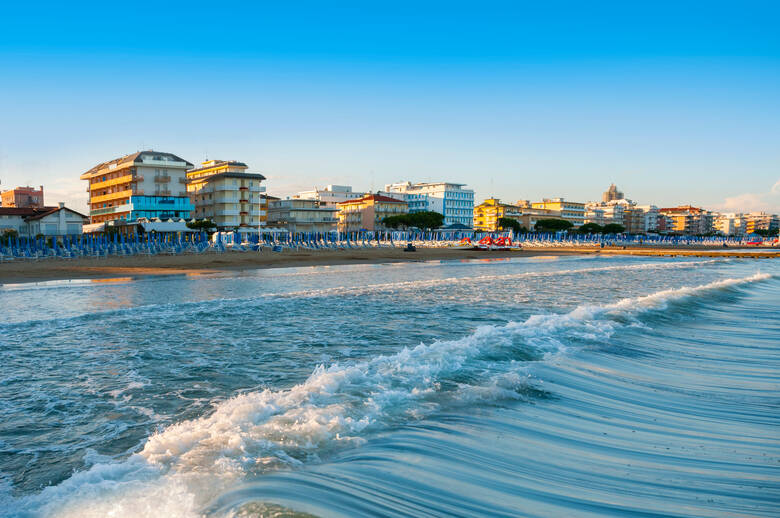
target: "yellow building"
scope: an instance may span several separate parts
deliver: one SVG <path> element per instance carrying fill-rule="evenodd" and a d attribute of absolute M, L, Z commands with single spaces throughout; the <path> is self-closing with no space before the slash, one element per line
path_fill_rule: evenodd
<path fill-rule="evenodd" d="M 498 220 L 505 217 L 515 219 L 520 219 L 521 211 L 518 206 L 509 204 L 501 203 L 498 198 L 488 198 L 480 204 L 474 207 L 474 229 L 480 231 L 494 232 L 498 230 Z"/>
<path fill-rule="evenodd" d="M 195 208 L 191 216 L 197 219 L 208 219 L 214 222 L 219 230 L 234 230 L 241 227 L 258 228 L 262 221 L 267 216 L 268 200 L 261 194 L 266 189 L 260 185 L 265 176 L 255 173 L 247 173 L 248 166 L 242 162 L 217 160 L 210 160 L 202 163 L 201 167 L 186 172 L 187 191 Z"/>
<path fill-rule="evenodd" d="M 585 220 L 585 203 L 582 203 L 566 201 L 562 198 L 555 198 L 553 199 L 545 199 L 541 202 L 535 202 L 531 204 L 532 208 L 537 209 L 543 209 L 555 211 L 559 213 L 557 217 L 570 222 L 576 227 L 582 226 Z"/>
<path fill-rule="evenodd" d="M 518 221 L 520 225 L 531 231 L 535 228 L 537 220 L 542 219 L 560 217 L 560 212 L 550 209 L 542 209 L 534 208 L 526 201 L 520 201 L 516 205 L 501 203 L 499 199 L 495 198 L 490 198 L 474 208 L 474 228 L 479 231 L 494 232 L 499 230 L 498 220 L 502 218 L 508 218 Z"/>
<path fill-rule="evenodd" d="M 408 213 L 408 202 L 378 194 L 368 194 L 358 199 L 345 201 L 338 204 L 340 211 L 338 215 L 338 231 L 347 232 L 363 230 L 373 231 L 378 230 L 387 230 L 382 221 L 386 217 Z"/>

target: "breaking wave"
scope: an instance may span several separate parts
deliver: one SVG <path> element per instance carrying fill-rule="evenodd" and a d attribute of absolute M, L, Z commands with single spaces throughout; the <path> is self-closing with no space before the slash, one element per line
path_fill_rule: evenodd
<path fill-rule="evenodd" d="M 122 462 L 99 464 L 37 494 L 14 499 L 0 514 L 12 516 L 199 516 L 200 510 L 228 484 L 247 474 L 258 474 L 324 460 L 335 451 L 360 445 L 371 432 L 423 418 L 450 406 L 524 397 L 524 391 L 535 384 L 527 369 L 532 363 L 561 355 L 569 348 L 594 340 L 605 341 L 621 327 L 640 323 L 643 313 L 666 309 L 669 305 L 710 292 L 769 279 L 769 274 L 756 274 L 749 277 L 726 279 L 699 286 L 666 290 L 605 305 L 582 305 L 567 313 L 534 315 L 524 321 L 478 328 L 473 334 L 459 339 L 405 347 L 397 353 L 349 365 L 318 366 L 305 382 L 287 389 L 249 392 L 218 404 L 210 415 L 172 425 L 151 436 L 141 450 Z"/>

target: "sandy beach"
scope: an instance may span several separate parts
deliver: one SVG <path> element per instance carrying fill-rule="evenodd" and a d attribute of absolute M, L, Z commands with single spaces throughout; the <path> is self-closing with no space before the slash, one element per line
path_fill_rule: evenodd
<path fill-rule="evenodd" d="M 238 252 L 172 255 L 87 258 L 68 260 L 54 258 L 36 261 L 18 260 L 0 263 L 0 283 L 5 284 L 71 279 L 104 279 L 159 275 L 190 274 L 212 274 L 222 272 L 269 268 L 425 261 L 491 259 L 553 255 L 592 254 L 615 255 L 740 257 L 773 258 L 780 254 L 779 250 L 733 251 L 700 247 L 674 248 L 640 247 L 628 249 L 612 248 L 538 248 L 510 251 L 480 251 L 444 248 L 420 248 L 415 252 L 405 252 L 399 248 L 312 251 L 308 250 L 276 252 Z"/>

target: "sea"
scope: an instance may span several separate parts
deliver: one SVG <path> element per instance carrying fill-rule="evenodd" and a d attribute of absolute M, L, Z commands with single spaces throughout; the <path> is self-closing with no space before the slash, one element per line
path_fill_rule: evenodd
<path fill-rule="evenodd" d="M 780 262 L 771 259 L 557 256 L 492 259 L 267 269 L 237 272 L 2 285 L 0 289 L 0 517 L 544 517 L 595 516 L 780 517 Z"/>

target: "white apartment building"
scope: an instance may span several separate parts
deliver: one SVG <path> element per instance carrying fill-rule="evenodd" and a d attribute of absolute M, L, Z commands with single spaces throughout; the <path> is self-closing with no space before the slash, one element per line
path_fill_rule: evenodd
<path fill-rule="evenodd" d="M 464 189 L 465 184 L 452 183 L 448 182 L 420 183 L 413 184 L 409 181 L 385 185 L 383 194 L 407 202 L 410 213 L 426 211 L 438 212 L 444 216 L 444 225 L 450 225 L 459 224 L 471 228 L 473 224 L 474 200 L 474 191 L 470 189 Z"/>
<path fill-rule="evenodd" d="M 659 227 L 658 222 L 660 215 L 658 207 L 654 205 L 638 205 L 633 208 L 643 211 L 643 221 L 644 232 L 657 232 Z"/>
<path fill-rule="evenodd" d="M 725 236 L 740 236 L 745 234 L 745 221 L 742 214 L 734 213 L 719 213 L 713 219 L 713 229 Z"/>
<path fill-rule="evenodd" d="M 300 199 L 315 200 L 319 203 L 319 207 L 330 208 L 338 208 L 338 204 L 345 201 L 362 198 L 366 193 L 353 191 L 351 186 L 335 185 L 329 185 L 322 189 L 315 188 L 314 190 L 300 192 L 292 197 L 294 199 Z"/>
<path fill-rule="evenodd" d="M 241 162 L 217 160 L 210 160 L 202 163 L 201 167 L 187 171 L 186 176 L 188 194 L 194 208 L 191 217 L 198 219 L 208 219 L 214 222 L 219 231 L 230 231 L 242 228 L 258 228 L 266 217 L 265 200 L 261 193 L 265 192 L 265 187 L 260 184 L 266 177 L 257 173 L 247 173 L 248 166 Z"/>
<path fill-rule="evenodd" d="M 322 233 L 337 230 L 339 208 L 322 206 L 318 201 L 309 199 L 294 199 L 274 200 L 269 202 L 268 217 L 268 227 L 283 228 L 291 232 L 318 232 Z"/>

